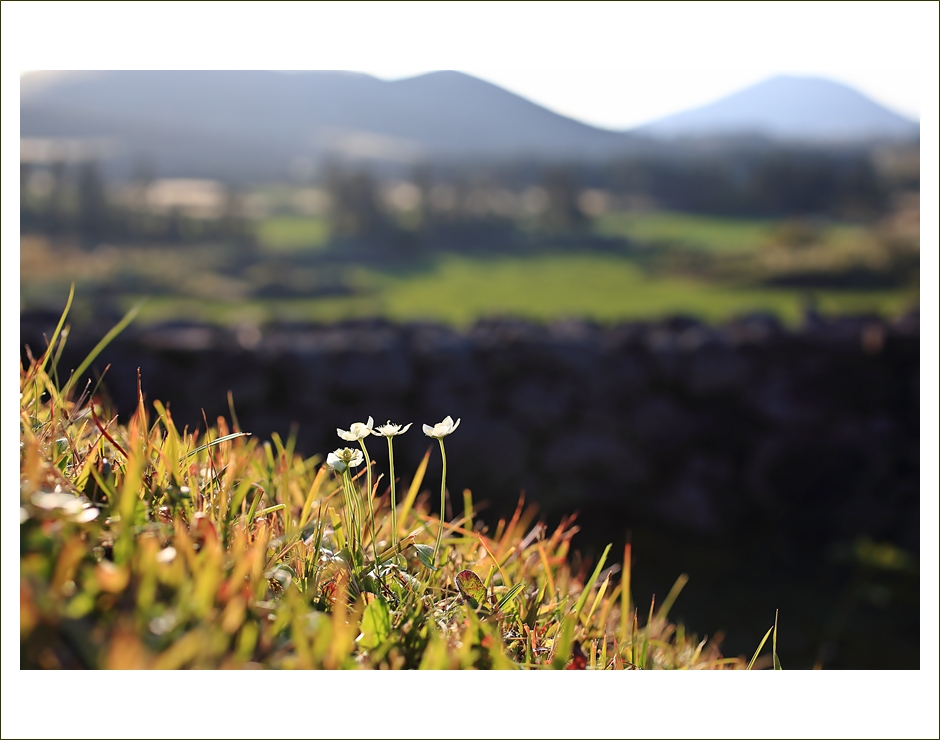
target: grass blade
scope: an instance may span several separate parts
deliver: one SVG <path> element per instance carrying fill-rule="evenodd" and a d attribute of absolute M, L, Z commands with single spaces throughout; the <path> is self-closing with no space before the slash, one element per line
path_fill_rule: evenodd
<path fill-rule="evenodd" d="M 66 306 L 50 339 L 48 348 L 43 357 L 37 373 L 39 376 L 44 372 L 49 359 L 52 354 L 54 346 L 59 336 L 73 301 L 75 286 L 72 282 Z"/>
<path fill-rule="evenodd" d="M 643 642 L 639 666 L 644 669 L 648 669 L 648 663 L 649 649 L 651 637 L 651 630 L 654 619 L 654 612 L 655 596 L 652 596 L 645 636 Z"/>
<path fill-rule="evenodd" d="M 585 585 L 575 607 L 574 618 L 576 624 L 580 618 L 580 615 L 586 603 L 588 596 L 601 572 L 606 561 L 607 556 L 612 544 L 608 544 L 603 553 L 589 580 Z"/>
<path fill-rule="evenodd" d="M 498 611 L 502 611 L 505 606 L 510 602 L 523 587 L 524 584 L 518 583 L 509 590 L 497 604 L 496 609 Z"/>
<path fill-rule="evenodd" d="M 74 382 L 83 375 L 83 374 L 104 348 L 133 321 L 143 304 L 138 304 L 128 311 L 118 324 L 113 327 L 92 350 L 80 365 L 72 374 L 62 391 L 63 396 L 67 395 Z"/>
<path fill-rule="evenodd" d="M 598 606 L 602 601 L 610 582 L 610 576 L 608 575 L 600 587 L 592 605 L 583 621 L 586 627 L 590 622 Z"/>
<path fill-rule="evenodd" d="M 624 547 L 623 574 L 621 582 L 621 632 L 620 639 L 621 643 L 626 644 L 628 636 L 628 624 L 630 607 L 631 567 L 631 545 L 628 541 Z"/>
<path fill-rule="evenodd" d="M 430 456 L 431 449 L 429 448 L 419 465 L 416 471 L 402 506 L 401 512 L 398 519 L 399 527 L 404 523 L 413 505 L 421 486 L 426 471 Z M 400 535 L 399 531 L 396 536 Z"/>
<path fill-rule="evenodd" d="M 771 627 L 764 636 L 759 645 L 753 656 L 747 666 L 746 670 L 751 670 L 767 640 L 774 631 L 774 627 Z"/>
<path fill-rule="evenodd" d="M 777 653 L 776 643 L 777 643 L 778 622 L 779 610 L 775 610 L 775 621 L 773 631 L 772 649 L 774 670 L 783 670 Z"/>
<path fill-rule="evenodd" d="M 677 579 L 657 613 L 657 619 L 665 620 L 679 595 L 682 590 L 689 580 L 688 574 L 681 574 Z"/>
<path fill-rule="evenodd" d="M 208 443 L 201 446 L 190 451 L 186 456 L 187 459 L 209 448 L 230 440 L 240 437 L 250 436 L 252 434 L 248 432 L 236 432 L 225 436 L 217 438 Z"/>

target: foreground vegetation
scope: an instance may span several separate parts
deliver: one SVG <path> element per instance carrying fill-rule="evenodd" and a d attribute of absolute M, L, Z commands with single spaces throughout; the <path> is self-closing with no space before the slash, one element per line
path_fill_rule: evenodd
<path fill-rule="evenodd" d="M 490 528 L 477 519 L 469 490 L 462 495 L 462 513 L 448 522 L 430 513 L 429 496 L 421 492 L 431 448 L 406 487 L 395 488 L 394 437 L 414 429 L 367 422 L 336 430 L 346 445 L 322 460 L 295 455 L 292 440 L 261 443 L 240 429 L 235 413 L 200 432 L 176 429 L 170 410 L 155 400 L 152 412 L 142 396 L 127 425 L 121 425 L 95 401 L 95 388 L 79 388 L 57 374 L 56 361 L 65 342 L 64 314 L 47 350 L 21 368 L 20 605 L 21 666 L 51 668 L 415 668 L 736 669 L 770 662 L 777 668 L 775 630 L 771 627 L 752 659 L 722 657 L 717 646 L 668 621 L 669 611 L 685 581 L 682 576 L 663 601 L 641 608 L 630 599 L 630 548 L 621 563 L 613 564 L 608 547 L 596 564 L 585 563 L 569 549 L 576 527 L 569 518 L 551 532 L 535 520 L 534 510 L 520 505 L 513 517 Z M 459 426 L 449 418 L 423 430 L 445 456 L 445 438 Z M 446 456 L 440 486 L 440 511 L 446 510 Z M 772 655 L 761 662 L 757 657 L 772 633 Z"/>

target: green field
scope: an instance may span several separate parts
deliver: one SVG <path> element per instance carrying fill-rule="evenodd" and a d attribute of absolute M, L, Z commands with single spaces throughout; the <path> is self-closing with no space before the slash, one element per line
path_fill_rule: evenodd
<path fill-rule="evenodd" d="M 652 319 L 675 314 L 693 315 L 716 323 L 752 311 L 770 311 L 790 325 L 799 323 L 807 292 L 794 289 L 786 290 L 718 285 L 681 277 L 650 277 L 626 260 L 614 256 L 585 254 L 544 256 L 536 260 L 521 258 L 484 258 L 444 257 L 430 271 L 408 276 L 396 276 L 365 273 L 364 283 L 375 283 L 386 315 L 397 320 L 420 318 L 434 319 L 457 325 L 468 325 L 480 316 L 497 315 L 542 320 L 561 318 L 586 318 L 605 323 L 637 319 Z M 835 313 L 864 311 L 892 314 L 904 311 L 916 298 L 916 294 L 893 291 L 828 291 L 815 291 L 820 311 Z"/>
<path fill-rule="evenodd" d="M 171 251 L 135 246 L 98 248 L 88 252 L 34 236 L 21 239 L 21 308 L 58 307 L 72 282 L 77 285 L 75 316 L 89 315 L 95 302 L 116 300 L 120 309 L 147 298 L 140 321 L 183 319 L 225 324 L 282 320 L 327 322 L 352 318 L 383 317 L 398 321 L 424 319 L 462 327 L 486 317 L 513 317 L 539 321 L 578 317 L 604 323 L 657 319 L 680 314 L 715 323 L 756 311 L 773 313 L 790 326 L 798 325 L 810 298 L 823 314 L 870 313 L 893 316 L 918 306 L 917 274 L 890 287 L 842 288 L 770 287 L 774 278 L 796 274 L 835 276 L 857 269 L 888 270 L 894 257 L 880 233 L 851 224 L 727 218 L 652 212 L 606 214 L 593 222 L 593 233 L 630 239 L 640 250 L 618 253 L 552 249 L 526 256 L 493 253 L 471 255 L 442 252 L 431 258 L 378 265 L 366 257 L 342 260 L 326 254 L 331 248 L 330 228 L 325 218 L 278 214 L 256 222 L 257 249 L 209 242 Z"/>
<path fill-rule="evenodd" d="M 767 244 L 771 239 L 778 222 L 773 220 L 732 218 L 705 216 L 668 212 L 612 212 L 598 217 L 594 224 L 594 232 L 606 236 L 624 237 L 641 244 L 654 245 L 671 244 L 717 252 L 747 251 Z"/>
<path fill-rule="evenodd" d="M 314 217 L 290 216 L 277 216 L 263 219 L 257 227 L 257 236 L 259 245 L 264 252 L 272 254 L 289 254 L 302 251 L 314 251 L 322 249 L 329 242 L 330 232 L 326 219 Z"/>
<path fill-rule="evenodd" d="M 450 256 L 441 257 L 427 270 L 408 272 L 386 272 L 363 267 L 353 269 L 348 279 L 357 292 L 350 296 L 314 299 L 286 298 L 232 300 L 166 296 L 151 298 L 140 318 L 146 322 L 178 318 L 201 319 L 223 324 L 266 320 L 327 321 L 378 316 L 398 321 L 431 320 L 462 328 L 483 317 L 513 317 L 541 321 L 565 318 L 581 318 L 609 324 L 621 321 L 654 319 L 680 314 L 718 323 L 754 311 L 771 312 L 791 327 L 800 324 L 808 294 L 806 290 L 727 286 L 678 277 L 650 277 L 625 259 L 607 255 L 583 254 L 570 256 L 550 255 L 537 258 L 474 258 Z M 914 290 L 813 290 L 817 309 L 824 314 L 875 313 L 893 317 L 917 305 L 918 291 Z M 126 305 L 143 296 L 126 297 Z"/>

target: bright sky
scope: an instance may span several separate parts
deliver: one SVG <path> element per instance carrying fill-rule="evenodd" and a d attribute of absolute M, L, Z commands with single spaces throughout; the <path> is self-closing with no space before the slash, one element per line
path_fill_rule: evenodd
<path fill-rule="evenodd" d="M 710 102 L 779 73 L 815 75 L 847 83 L 900 114 L 920 118 L 922 90 L 936 77 L 928 71 L 936 67 L 936 5 L 929 3 L 694 3 L 501 3 L 494 5 L 463 3 L 403 3 L 385 5 L 368 3 L 263 4 L 243 3 L 227 6 L 224 14 L 211 4 L 187 4 L 185 14 L 142 3 L 115 4 L 106 11 L 98 4 L 58 5 L 59 25 L 51 28 L 42 4 L 4 4 L 4 16 L 15 14 L 43 27 L 42 35 L 14 38 L 13 67 L 20 69 L 221 68 L 340 69 L 364 71 L 387 80 L 439 69 L 459 69 L 497 84 L 553 110 L 597 126 L 622 130 Z M 123 33 L 123 29 L 145 27 L 149 34 Z M 102 43 L 85 43 L 96 36 Z"/>
<path fill-rule="evenodd" d="M 846 70 L 834 65 L 803 65 L 795 63 L 785 66 L 768 66 L 744 69 L 692 70 L 657 69 L 649 70 L 612 69 L 506 70 L 468 68 L 461 70 L 507 89 L 554 111 L 603 128 L 626 129 L 684 110 L 706 104 L 777 74 L 791 74 L 823 77 L 850 85 L 882 105 L 914 120 L 918 120 L 920 111 L 920 74 L 913 70 L 869 69 Z M 399 79 L 430 71 L 426 69 L 413 70 L 378 67 L 360 70 L 384 79 Z"/>

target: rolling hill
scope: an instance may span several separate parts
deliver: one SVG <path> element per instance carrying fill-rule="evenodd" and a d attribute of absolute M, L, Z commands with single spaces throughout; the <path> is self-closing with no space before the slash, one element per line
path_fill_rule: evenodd
<path fill-rule="evenodd" d="M 917 139 L 919 124 L 898 116 L 844 85 L 816 78 L 776 77 L 704 107 L 671 116 L 627 133 L 599 129 L 555 113 L 492 84 L 460 72 L 440 71 L 388 82 L 365 74 L 339 71 L 282 72 L 268 71 L 106 71 L 102 72 L 35 72 L 21 77 L 21 159 L 40 162 L 60 157 L 100 159 L 111 177 L 127 177 L 139 163 L 149 163 L 157 176 L 260 180 L 279 179 L 329 158 L 350 159 L 406 168 L 423 161 L 469 161 L 517 159 L 603 160 L 627 154 L 660 152 L 677 155 L 704 139 L 722 139 L 734 147 L 753 140 L 765 145 L 780 141 L 843 143 L 874 139 Z"/>
<path fill-rule="evenodd" d="M 405 163 L 442 158 L 516 157 L 599 158 L 627 150 L 633 140 L 629 135 L 595 128 L 554 113 L 494 85 L 458 72 L 440 71 L 398 81 L 384 81 L 364 74 L 334 71 L 287 73 L 264 71 L 114 71 L 25 75 L 21 84 L 21 138 L 76 138 L 95 142 L 114 159 L 149 159 L 175 175 L 216 174 L 269 176 L 284 172 L 297 159 L 331 156 Z"/>

